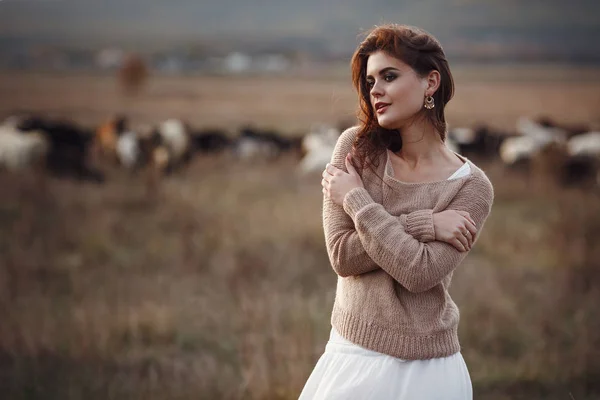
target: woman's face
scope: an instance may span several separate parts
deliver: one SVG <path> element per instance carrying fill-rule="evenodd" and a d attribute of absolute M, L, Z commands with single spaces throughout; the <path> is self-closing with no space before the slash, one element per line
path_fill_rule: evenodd
<path fill-rule="evenodd" d="M 417 113 L 423 108 L 427 86 L 427 79 L 419 77 L 412 68 L 397 58 L 388 55 L 384 52 L 379 51 L 370 55 L 367 61 L 366 72 L 366 82 L 370 92 L 370 102 L 380 126 L 386 129 L 400 129 Z"/>

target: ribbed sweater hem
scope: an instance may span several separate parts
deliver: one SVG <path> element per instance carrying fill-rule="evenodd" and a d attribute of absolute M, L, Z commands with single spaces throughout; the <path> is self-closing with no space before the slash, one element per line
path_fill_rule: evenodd
<path fill-rule="evenodd" d="M 457 330 L 457 326 L 445 331 L 429 335 L 410 336 L 363 321 L 334 305 L 331 320 L 332 326 L 346 339 L 362 347 L 405 360 L 420 360 L 447 357 L 460 351 L 460 347 Z"/>

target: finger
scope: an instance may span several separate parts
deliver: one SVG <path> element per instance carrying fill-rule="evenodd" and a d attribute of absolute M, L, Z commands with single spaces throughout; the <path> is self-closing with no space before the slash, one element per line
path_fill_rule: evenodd
<path fill-rule="evenodd" d="M 345 159 L 345 162 L 348 173 L 353 174 L 353 175 L 356 174 L 356 170 L 352 164 L 351 161 L 351 156 L 352 155 L 348 154 Z"/>
<path fill-rule="evenodd" d="M 469 213 L 465 211 L 460 210 L 456 210 L 457 213 L 466 218 L 469 216 Z"/>
<path fill-rule="evenodd" d="M 468 221 L 465 224 L 465 226 L 471 234 L 474 239 L 476 235 L 477 234 L 477 230 L 476 226 L 472 223 Z"/>
<path fill-rule="evenodd" d="M 466 235 L 461 235 L 459 238 L 459 239 L 465 248 L 465 251 L 469 251 L 471 248 L 471 244 L 470 246 L 469 240 Z"/>
<path fill-rule="evenodd" d="M 466 239 L 467 243 L 466 244 L 467 247 L 470 247 L 470 241 L 469 236 L 470 238 L 470 233 L 466 227 L 462 226 L 463 227 L 459 227 L 459 229 L 461 233 L 463 238 Z M 459 235 L 459 239 L 460 241 L 460 237 Z M 464 244 L 464 241 L 463 242 Z"/>
<path fill-rule="evenodd" d="M 456 249 L 462 252 L 466 251 L 466 249 L 462 243 L 456 238 L 455 238 L 450 241 L 450 242 Z"/>
<path fill-rule="evenodd" d="M 457 237 L 457 238 L 461 243 L 464 247 L 466 251 L 469 247 L 468 241 L 465 235 L 463 234 L 459 234 Z"/>
<path fill-rule="evenodd" d="M 476 226 L 476 224 L 474 220 L 470 215 L 467 211 L 465 217 L 474 225 Z"/>
<path fill-rule="evenodd" d="M 473 237 L 470 231 L 465 229 L 464 235 L 468 242 L 468 246 L 469 250 L 472 246 L 473 242 Z"/>
<path fill-rule="evenodd" d="M 473 220 L 468 212 L 460 210 L 456 211 L 474 225 L 476 225 L 475 221 Z"/>
<path fill-rule="evenodd" d="M 329 174 L 333 176 L 338 170 L 339 172 L 339 168 L 338 168 L 333 165 L 329 163 L 327 164 L 326 165 L 326 169 L 325 169 Z"/>
<path fill-rule="evenodd" d="M 324 177 L 333 176 L 333 174 L 329 172 L 330 171 L 326 168 L 331 164 L 327 164 L 327 165 L 324 171 L 323 172 L 322 176 Z"/>
<path fill-rule="evenodd" d="M 329 182 L 324 179 L 322 179 L 321 184 L 324 188 L 327 188 L 329 183 Z"/>
<path fill-rule="evenodd" d="M 324 171 L 322 175 L 324 181 L 329 182 L 329 179 L 333 176 L 331 175 L 326 171 Z"/>

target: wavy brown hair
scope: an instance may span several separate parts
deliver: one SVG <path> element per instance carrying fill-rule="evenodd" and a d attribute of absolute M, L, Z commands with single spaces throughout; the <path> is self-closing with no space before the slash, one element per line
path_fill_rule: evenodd
<path fill-rule="evenodd" d="M 402 148 L 402 140 L 398 131 L 385 129 L 378 124 L 370 99 L 370 91 L 366 79 L 366 73 L 367 61 L 370 55 L 378 51 L 383 51 L 389 56 L 397 58 L 412 68 L 420 77 L 426 77 L 433 69 L 440 73 L 440 86 L 433 95 L 435 106 L 431 111 L 423 107 L 415 117 L 423 116 L 430 120 L 444 142 L 447 128 L 444 112 L 444 107 L 452 97 L 454 93 L 454 83 L 446 57 L 439 42 L 429 33 L 419 28 L 406 25 L 387 24 L 381 26 L 377 26 L 367 33 L 366 37 L 357 48 L 351 60 L 352 80 L 359 97 L 358 119 L 360 123 L 359 131 L 355 140 L 353 152 L 358 162 L 358 167 L 362 169 L 368 167 L 375 171 L 380 157 L 387 149 L 397 152 Z"/>

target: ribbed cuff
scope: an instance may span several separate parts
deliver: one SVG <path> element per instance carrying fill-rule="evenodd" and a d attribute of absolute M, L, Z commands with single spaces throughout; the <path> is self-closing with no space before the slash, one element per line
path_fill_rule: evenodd
<path fill-rule="evenodd" d="M 420 210 L 407 214 L 405 220 L 406 232 L 412 236 L 417 240 L 421 242 L 430 242 L 435 240 L 435 233 L 433 221 L 433 210 L 429 209 Z"/>
<path fill-rule="evenodd" d="M 349 191 L 345 196 L 343 202 L 343 207 L 347 214 L 354 220 L 355 216 L 359 210 L 368 205 L 374 202 L 373 200 L 365 188 L 361 187 L 357 187 Z"/>

